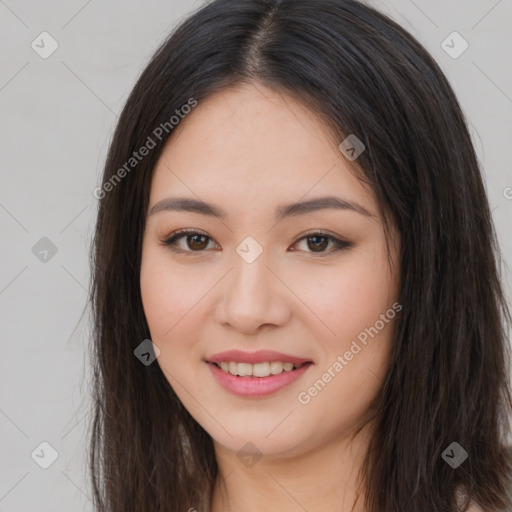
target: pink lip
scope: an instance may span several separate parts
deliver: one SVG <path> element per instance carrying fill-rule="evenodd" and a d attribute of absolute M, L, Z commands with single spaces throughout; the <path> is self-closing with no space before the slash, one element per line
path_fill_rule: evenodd
<path fill-rule="evenodd" d="M 209 363 L 234 362 L 248 363 L 253 364 L 267 362 L 279 361 L 284 363 L 289 362 L 296 364 L 311 362 L 311 360 L 300 358 L 294 356 L 273 351 L 263 350 L 251 353 L 238 350 L 231 350 L 218 353 L 213 355 L 205 361 Z"/>
<path fill-rule="evenodd" d="M 236 376 L 224 371 L 218 367 L 212 362 L 207 362 L 208 366 L 217 382 L 226 390 L 238 396 L 251 397 L 260 397 L 268 395 L 292 383 L 303 375 L 312 364 L 310 362 L 303 364 L 300 368 L 290 371 L 284 371 L 280 374 L 263 377 L 246 377 Z M 288 359 L 284 362 L 293 362 Z M 269 359 L 264 360 L 269 362 Z"/>

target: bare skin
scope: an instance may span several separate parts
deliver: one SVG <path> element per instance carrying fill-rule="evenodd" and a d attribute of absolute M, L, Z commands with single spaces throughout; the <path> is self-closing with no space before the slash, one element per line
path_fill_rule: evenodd
<path fill-rule="evenodd" d="M 258 85 L 245 85 L 236 89 L 222 91 L 202 101 L 178 126 L 166 146 L 155 169 L 151 187 L 149 211 L 164 198 L 182 196 L 212 203 L 227 211 L 223 220 L 195 212 L 163 210 L 148 216 L 143 242 L 141 289 L 144 308 L 153 341 L 161 351 L 157 361 L 182 403 L 213 439 L 220 475 L 211 505 L 212 512 L 251 512 L 265 510 L 324 512 L 365 512 L 358 474 L 372 428 L 370 423 L 352 440 L 353 431 L 372 415 L 371 403 L 379 391 L 388 368 L 394 325 L 399 312 L 391 307 L 398 301 L 399 282 L 398 261 L 399 240 L 389 240 L 393 265 L 388 264 L 384 229 L 374 194 L 349 171 L 346 157 L 332 144 L 318 118 L 297 101 Z M 250 352 L 267 349 L 307 359 L 314 363 L 296 381 L 264 397 L 239 397 L 219 385 L 206 360 L 214 354 L 231 348 Z M 323 209 L 276 220 L 275 211 L 278 206 L 331 195 L 359 205 L 355 209 Z M 250 265 L 235 250 L 250 235 L 264 251 Z M 345 357 L 364 329 L 383 324 L 354 355 Z M 236 454 L 248 442 L 263 456 L 252 466 Z M 199 237 L 189 233 L 176 242 L 178 253 L 162 242 L 183 227 L 199 231 Z M 312 234 L 320 230 L 351 245 L 335 251 L 336 243 Z M 322 377 L 326 385 L 316 392 L 307 391 Z M 339 370 L 332 369 L 339 356 L 347 363 Z M 352 510 L 359 491 L 361 496 Z"/>

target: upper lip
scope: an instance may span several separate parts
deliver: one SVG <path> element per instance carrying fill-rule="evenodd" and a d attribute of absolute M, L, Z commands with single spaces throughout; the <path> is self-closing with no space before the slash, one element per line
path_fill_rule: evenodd
<path fill-rule="evenodd" d="M 255 352 L 247 352 L 240 350 L 230 350 L 215 354 L 205 360 L 208 362 L 213 363 L 229 362 L 232 361 L 237 362 L 255 364 L 259 363 L 276 361 L 283 362 L 290 362 L 294 364 L 303 364 L 301 363 L 311 362 L 311 360 L 305 358 L 301 358 L 291 355 L 269 350 L 262 350 Z"/>

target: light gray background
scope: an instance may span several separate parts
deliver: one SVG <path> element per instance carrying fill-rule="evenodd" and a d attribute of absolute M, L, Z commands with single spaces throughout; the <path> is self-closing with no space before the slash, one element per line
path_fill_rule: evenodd
<path fill-rule="evenodd" d="M 89 279 L 88 252 L 95 221 L 97 201 L 91 193 L 99 183 L 103 164 L 117 116 L 140 72 L 170 29 L 203 2 L 179 0 L 124 1 L 116 0 L 29 1 L 0 0 L 0 112 L 0 149 L 1 167 L 0 212 L 1 240 L 0 303 L 2 335 L 0 365 L 0 512 L 91 511 L 89 476 L 85 464 L 89 403 L 89 374 L 87 354 L 89 311 L 83 314 Z M 512 262 L 511 214 L 512 200 L 506 198 L 507 187 L 512 187 L 511 150 L 512 75 L 510 65 L 512 42 L 512 0 L 432 1 L 388 0 L 371 3 L 390 15 L 420 40 L 437 60 L 453 86 L 467 117 L 486 179 L 488 193 L 505 263 Z M 60 46 L 48 59 L 42 59 L 30 46 L 43 30 L 49 32 Z M 451 32 L 458 31 L 470 46 L 457 60 L 449 56 L 440 45 Z M 59 452 L 56 461 L 45 471 L 30 456 L 43 440 L 49 443 Z M 40 261 L 31 250 L 42 237 L 47 237 L 57 246 L 57 253 L 46 262 Z M 509 298 L 512 279 L 507 272 L 505 284 Z"/>

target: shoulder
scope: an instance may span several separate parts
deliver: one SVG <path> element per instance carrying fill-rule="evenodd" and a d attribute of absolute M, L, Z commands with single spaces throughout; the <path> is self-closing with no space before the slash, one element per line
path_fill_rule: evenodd
<path fill-rule="evenodd" d="M 482 508 L 477 505 L 474 501 L 470 501 L 470 504 L 466 512 L 484 512 Z"/>
<path fill-rule="evenodd" d="M 456 493 L 457 503 L 459 507 L 462 506 L 463 501 L 467 495 L 465 491 L 462 486 L 456 489 Z M 479 506 L 474 500 L 470 500 L 468 508 L 465 512 L 487 512 Z M 512 445 L 505 448 L 505 450 L 510 461 L 512 464 Z M 510 475 L 509 480 L 509 486 L 508 491 L 511 498 L 512 498 L 512 475 Z"/>
<path fill-rule="evenodd" d="M 468 508 L 463 512 L 484 512 L 482 508 L 478 505 L 476 504 L 474 500 L 470 500 Z M 457 489 L 456 494 L 458 506 L 462 506 L 463 500 L 465 499 L 466 495 L 465 491 L 461 489 Z"/>

